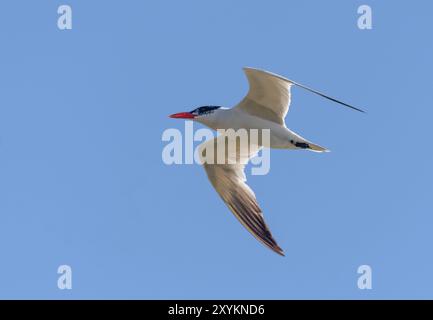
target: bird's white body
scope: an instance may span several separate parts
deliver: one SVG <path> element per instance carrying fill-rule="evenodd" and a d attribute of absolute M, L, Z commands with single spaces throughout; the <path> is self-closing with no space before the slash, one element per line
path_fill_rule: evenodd
<path fill-rule="evenodd" d="M 197 121 L 215 130 L 222 129 L 234 129 L 232 130 L 246 129 L 248 133 L 250 129 L 266 130 L 266 129 L 270 130 L 270 146 L 267 147 L 278 149 L 295 149 L 296 147 L 292 141 L 309 143 L 304 139 L 284 126 L 268 120 L 251 115 L 237 108 L 232 108 L 230 109 L 220 109 L 212 114 L 202 118 L 198 118 Z"/>

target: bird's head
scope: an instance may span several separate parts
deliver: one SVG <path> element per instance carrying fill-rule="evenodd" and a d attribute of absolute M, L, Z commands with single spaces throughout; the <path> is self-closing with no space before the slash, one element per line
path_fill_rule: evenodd
<path fill-rule="evenodd" d="M 212 118 L 216 111 L 222 107 L 218 106 L 201 106 L 189 112 L 182 112 L 173 114 L 168 117 L 172 118 L 194 120 L 201 122 L 206 122 L 207 119 Z"/>

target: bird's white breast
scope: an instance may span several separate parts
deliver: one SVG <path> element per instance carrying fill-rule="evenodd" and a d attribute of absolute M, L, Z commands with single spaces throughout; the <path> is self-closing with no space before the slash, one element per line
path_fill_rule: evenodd
<path fill-rule="evenodd" d="M 297 136 L 287 128 L 276 123 L 257 117 L 236 109 L 222 109 L 209 116 L 197 120 L 207 126 L 215 130 L 222 129 L 235 129 L 233 130 L 245 129 L 248 131 L 251 129 L 256 129 L 261 130 L 266 129 L 270 130 L 270 148 L 292 148 L 290 141 L 292 137 Z"/>

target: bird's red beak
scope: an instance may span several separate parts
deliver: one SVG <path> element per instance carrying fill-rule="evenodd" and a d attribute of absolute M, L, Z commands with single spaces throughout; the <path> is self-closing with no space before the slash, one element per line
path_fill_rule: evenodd
<path fill-rule="evenodd" d="M 195 115 L 189 112 L 182 112 L 180 113 L 176 113 L 169 116 L 170 118 L 187 119 L 191 119 L 195 118 Z"/>

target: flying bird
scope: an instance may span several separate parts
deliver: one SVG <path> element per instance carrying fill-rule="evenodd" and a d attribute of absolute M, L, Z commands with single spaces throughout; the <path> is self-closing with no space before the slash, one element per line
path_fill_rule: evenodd
<path fill-rule="evenodd" d="M 211 183 L 227 206 L 246 229 L 263 244 L 284 257 L 284 251 L 276 242 L 267 225 L 254 193 L 246 183 L 244 169 L 249 160 L 263 147 L 267 147 L 279 149 L 302 149 L 317 152 L 325 152 L 329 150 L 303 138 L 286 127 L 284 120 L 290 106 L 292 85 L 300 87 L 339 104 L 360 112 L 365 111 L 345 103 L 298 83 L 278 75 L 267 71 L 246 67 L 244 71 L 249 83 L 249 90 L 247 94 L 239 104 L 230 109 L 219 106 L 201 106 L 189 112 L 183 112 L 170 115 L 171 118 L 187 119 L 199 122 L 214 130 L 223 129 L 246 129 L 248 133 L 252 129 L 268 129 L 270 133 L 269 146 L 260 142 L 255 145 L 247 145 L 237 144 L 235 149 L 231 152 L 224 152 L 225 159 L 223 163 L 203 163 L 204 168 Z M 215 138 L 207 141 L 198 147 L 201 152 L 217 147 L 218 143 L 227 141 L 227 135 L 220 135 Z M 229 161 L 230 157 L 239 160 L 235 163 Z"/>

